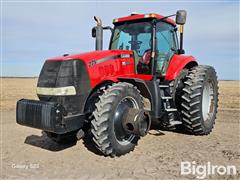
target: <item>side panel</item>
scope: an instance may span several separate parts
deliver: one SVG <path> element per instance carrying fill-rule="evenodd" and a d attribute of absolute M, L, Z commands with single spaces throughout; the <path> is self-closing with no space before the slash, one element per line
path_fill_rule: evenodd
<path fill-rule="evenodd" d="M 195 61 L 197 60 L 192 56 L 175 55 L 173 55 L 170 61 L 166 74 L 165 79 L 168 80 L 172 80 L 176 78 L 183 68 L 189 64 L 190 63 L 192 63 L 196 65 L 199 64 Z"/>
<path fill-rule="evenodd" d="M 106 61 L 99 63 L 93 64 L 89 66 L 88 67 L 88 75 L 89 73 L 92 88 L 93 88 L 99 84 L 104 81 L 110 81 L 117 82 L 119 77 L 120 78 L 136 78 L 144 80 L 150 80 L 152 79 L 152 75 L 139 75 L 135 74 L 134 67 L 135 69 L 134 62 L 134 58 L 130 57 L 126 58 L 110 59 Z"/>
<path fill-rule="evenodd" d="M 86 76 L 89 76 L 92 89 L 93 88 L 95 87 L 99 84 L 105 81 L 110 81 L 117 82 L 119 77 L 137 78 L 145 80 L 151 80 L 153 76 L 149 75 L 137 75 L 134 70 L 135 68 L 134 63 L 133 52 L 129 50 L 105 50 L 103 51 L 96 51 L 78 54 L 59 57 L 48 59 L 48 61 L 63 61 L 76 60 L 78 59 L 84 62 L 87 68 L 87 71 Z"/>

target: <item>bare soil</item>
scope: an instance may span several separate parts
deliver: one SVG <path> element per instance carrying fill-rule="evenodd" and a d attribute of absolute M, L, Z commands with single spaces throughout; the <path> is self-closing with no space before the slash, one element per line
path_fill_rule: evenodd
<path fill-rule="evenodd" d="M 195 175 L 180 175 L 180 163 L 183 161 L 195 162 L 200 165 L 203 165 L 210 161 L 214 165 L 235 165 L 238 171 L 236 176 L 225 176 L 215 175 L 207 176 L 207 179 L 240 179 L 240 105 L 240 81 L 220 81 L 219 109 L 215 126 L 212 133 L 207 136 L 195 136 L 167 131 L 163 131 L 151 130 L 148 136 L 141 139 L 134 151 L 124 156 L 117 158 L 104 157 L 95 151 L 92 144 L 87 141 L 80 140 L 76 144 L 62 145 L 58 145 L 49 139 L 39 130 L 21 126 L 16 124 L 15 115 L 15 105 L 17 100 L 23 98 L 36 99 L 35 90 L 37 79 L 3 78 L 1 80 L 1 146 L 1 177 L 4 179 L 67 179 L 195 179 Z"/>

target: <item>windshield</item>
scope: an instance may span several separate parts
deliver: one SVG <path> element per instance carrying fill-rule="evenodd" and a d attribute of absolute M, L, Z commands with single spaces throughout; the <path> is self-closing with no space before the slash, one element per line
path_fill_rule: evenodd
<path fill-rule="evenodd" d="M 149 22 L 126 22 L 126 23 L 119 25 L 115 26 L 114 33 L 111 42 L 110 49 L 113 50 L 117 49 L 122 50 L 132 50 L 139 56 L 143 56 L 143 55 L 146 51 L 151 50 L 152 32 L 152 24 Z"/>

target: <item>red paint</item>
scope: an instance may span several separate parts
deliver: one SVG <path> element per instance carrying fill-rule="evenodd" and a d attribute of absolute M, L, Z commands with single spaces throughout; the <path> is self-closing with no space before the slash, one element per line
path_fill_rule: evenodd
<path fill-rule="evenodd" d="M 152 78 L 152 76 L 151 75 L 145 76 L 147 75 L 136 75 L 134 70 L 135 68 L 134 62 L 134 58 L 130 57 L 132 58 L 122 58 L 105 61 L 105 62 L 94 65 L 95 66 L 88 67 L 88 70 L 90 77 L 92 87 L 94 87 L 104 81 L 111 80 L 109 81 L 117 82 L 119 81 L 118 78 L 137 78 L 145 80 L 151 80 Z M 132 53 L 130 50 L 128 53 Z M 121 52 L 121 50 L 118 51 Z"/>
<path fill-rule="evenodd" d="M 89 62 L 93 60 L 97 60 L 108 56 L 113 56 L 123 54 L 132 54 L 132 51 L 128 50 L 104 50 L 102 51 L 96 51 L 88 52 L 77 54 L 70 55 L 66 56 L 62 56 L 48 59 L 49 60 L 67 60 L 80 59 L 86 62 Z"/>
<path fill-rule="evenodd" d="M 107 50 L 103 51 L 96 51 L 85 53 L 59 57 L 48 59 L 48 61 L 63 60 L 70 60 L 79 59 L 85 62 L 86 66 L 88 69 L 88 75 L 89 73 L 92 88 L 104 81 L 108 81 L 119 82 L 118 78 L 136 78 L 144 80 L 150 80 L 152 79 L 152 75 L 139 75 L 135 74 L 135 71 L 134 58 L 132 57 L 123 58 L 108 60 L 107 61 L 89 66 L 89 64 L 92 60 L 96 60 L 96 62 L 100 59 L 111 56 L 115 56 L 123 54 L 125 55 L 128 54 L 132 55 L 132 51 L 128 50 Z"/>
<path fill-rule="evenodd" d="M 134 20 L 146 19 L 145 15 L 148 15 L 146 14 L 136 14 L 138 15 L 127 16 L 115 19 L 114 24 L 115 24 L 119 22 L 129 21 Z M 154 16 L 152 17 L 148 17 L 146 18 L 151 18 L 160 19 L 164 17 L 164 16 L 158 14 L 152 13 L 150 14 Z M 165 18 L 167 19 L 163 20 L 175 26 L 176 25 L 175 21 L 169 18 Z"/>
<path fill-rule="evenodd" d="M 135 78 L 149 81 L 152 79 L 152 75 L 147 75 L 135 74 L 134 58 L 132 57 L 121 58 L 109 60 L 102 62 L 98 64 L 94 64 L 89 66 L 93 60 L 97 62 L 100 59 L 111 56 L 115 56 L 123 54 L 125 55 L 127 54 L 132 55 L 132 51 L 128 50 L 107 50 L 103 51 L 96 51 L 78 54 L 66 56 L 64 56 L 48 59 L 49 61 L 60 60 L 72 60 L 79 59 L 85 62 L 90 77 L 91 85 L 93 88 L 97 85 L 104 81 L 108 81 L 119 82 L 118 78 Z M 170 61 L 168 69 L 166 73 L 165 80 L 174 80 L 181 71 L 188 63 L 193 62 L 197 63 L 193 56 L 173 55 Z"/>
<path fill-rule="evenodd" d="M 187 64 L 191 62 L 195 62 L 197 65 L 196 59 L 192 56 L 175 55 L 174 54 L 170 61 L 167 72 L 166 73 L 165 79 L 168 80 L 172 80 L 176 78 L 181 71 Z"/>

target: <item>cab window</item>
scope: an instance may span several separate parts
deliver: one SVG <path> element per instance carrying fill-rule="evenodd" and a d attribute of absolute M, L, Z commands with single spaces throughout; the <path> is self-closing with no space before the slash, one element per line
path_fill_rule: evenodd
<path fill-rule="evenodd" d="M 115 49 L 124 50 L 132 50 L 135 62 L 135 69 L 137 74 L 150 74 L 151 72 L 151 61 L 150 63 L 151 56 L 151 52 L 152 30 L 152 23 L 148 21 L 144 22 L 140 21 L 141 22 L 128 22 L 118 25 L 115 26 L 113 35 L 111 41 L 110 48 L 111 50 Z"/>
<path fill-rule="evenodd" d="M 158 72 L 164 75 L 167 67 L 168 62 L 174 53 L 174 51 L 176 48 L 175 34 L 174 27 L 171 25 L 167 23 L 163 22 L 158 22 L 156 26 L 156 35 L 157 39 L 156 44 L 156 49 L 157 67 L 157 72 Z"/>

